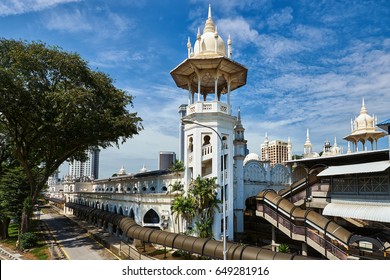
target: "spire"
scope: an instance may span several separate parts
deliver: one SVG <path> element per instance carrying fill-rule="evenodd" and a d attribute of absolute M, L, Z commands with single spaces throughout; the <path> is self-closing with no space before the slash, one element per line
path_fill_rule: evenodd
<path fill-rule="evenodd" d="M 307 127 L 306 140 L 306 141 L 304 145 L 304 157 L 311 157 L 312 153 L 312 145 L 310 139 L 309 130 Z"/>
<path fill-rule="evenodd" d="M 237 119 L 235 125 L 235 129 L 240 129 L 238 128 L 242 129 L 243 127 L 241 122 L 241 118 L 240 107 L 238 109 L 238 114 Z"/>
<path fill-rule="evenodd" d="M 306 139 L 305 146 L 309 146 L 310 145 L 311 147 L 310 135 L 309 134 L 309 130 L 307 127 Z"/>
<path fill-rule="evenodd" d="M 211 4 L 209 4 L 208 17 L 208 19 L 206 21 L 203 33 L 210 32 L 215 32 L 215 27 L 211 14 Z"/>
<path fill-rule="evenodd" d="M 244 132 L 245 130 L 242 124 L 241 119 L 240 106 L 238 109 L 238 115 L 236 120 L 234 129 L 235 135 L 235 140 L 244 141 L 245 141 L 244 136 Z"/>
<path fill-rule="evenodd" d="M 361 109 L 360 114 L 366 114 L 367 112 L 367 110 L 365 106 L 365 101 L 363 97 L 362 101 L 362 105 Z"/>

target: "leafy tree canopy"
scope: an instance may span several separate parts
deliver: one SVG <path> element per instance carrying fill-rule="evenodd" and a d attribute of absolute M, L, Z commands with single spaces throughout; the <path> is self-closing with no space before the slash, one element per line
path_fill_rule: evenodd
<path fill-rule="evenodd" d="M 49 176 L 67 159 L 73 157 L 78 158 L 82 157 L 87 149 L 93 147 L 106 148 L 112 146 L 117 146 L 142 131 L 141 118 L 134 112 L 129 112 L 133 105 L 131 95 L 113 85 L 113 80 L 107 75 L 99 71 L 91 70 L 87 63 L 78 54 L 66 52 L 58 47 L 52 47 L 40 42 L 30 42 L 0 39 L 0 123 L 1 131 L 10 141 L 13 155 L 20 163 L 24 170 L 28 179 L 33 203 Z M 41 162 L 45 162 L 45 168 L 36 168 Z"/>

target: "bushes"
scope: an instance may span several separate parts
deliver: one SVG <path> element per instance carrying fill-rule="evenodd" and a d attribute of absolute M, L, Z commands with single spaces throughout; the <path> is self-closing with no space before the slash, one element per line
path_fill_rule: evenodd
<path fill-rule="evenodd" d="M 38 238 L 36 234 L 31 232 L 26 232 L 20 236 L 20 248 L 21 250 L 28 249 L 35 247 L 37 244 Z"/>

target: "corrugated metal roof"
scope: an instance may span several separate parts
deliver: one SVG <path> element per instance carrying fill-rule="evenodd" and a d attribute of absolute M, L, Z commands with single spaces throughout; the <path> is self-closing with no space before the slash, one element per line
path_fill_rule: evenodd
<path fill-rule="evenodd" d="M 365 220 L 383 222 L 390 222 L 390 204 L 384 205 L 374 205 L 354 204 L 330 203 L 325 207 L 323 211 L 323 215 L 341 217 L 348 218 L 352 218 Z"/>
<path fill-rule="evenodd" d="M 390 166 L 390 160 L 385 160 L 387 161 L 382 161 L 366 163 L 358 164 L 347 165 L 335 166 L 331 166 L 319 173 L 317 176 L 331 176 L 347 174 L 371 173 L 378 172 L 382 172 L 389 168 Z"/>

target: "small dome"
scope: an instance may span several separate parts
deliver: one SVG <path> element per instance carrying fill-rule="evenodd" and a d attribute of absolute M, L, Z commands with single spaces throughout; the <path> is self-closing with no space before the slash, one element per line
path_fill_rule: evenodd
<path fill-rule="evenodd" d="M 144 173 L 148 171 L 145 166 L 144 164 L 142 168 L 140 171 L 142 173 Z"/>
<path fill-rule="evenodd" d="M 202 36 L 198 30 L 198 37 L 195 43 L 194 50 L 194 56 L 216 56 L 214 55 L 222 56 L 226 56 L 226 48 L 223 39 L 219 36 L 218 32 L 211 15 L 211 6 L 209 6 L 208 18 L 206 21 Z"/>
<path fill-rule="evenodd" d="M 341 149 L 338 145 L 336 140 L 336 136 L 335 138 L 335 141 L 333 147 L 331 149 L 331 153 L 332 155 L 336 155 L 341 154 Z"/>
<path fill-rule="evenodd" d="M 261 161 L 261 159 L 259 155 L 255 153 L 249 153 L 245 158 L 243 164 L 244 162 L 244 166 L 247 162 L 252 161 Z"/>
<path fill-rule="evenodd" d="M 122 176 L 125 175 L 126 175 L 126 171 L 123 166 L 122 166 L 118 173 L 118 175 Z"/>
<path fill-rule="evenodd" d="M 374 119 L 373 117 L 369 115 L 364 103 L 364 99 L 363 98 L 362 106 L 360 111 L 360 115 L 355 119 L 354 124 L 354 130 L 361 130 L 369 128 L 375 128 L 374 123 Z"/>

